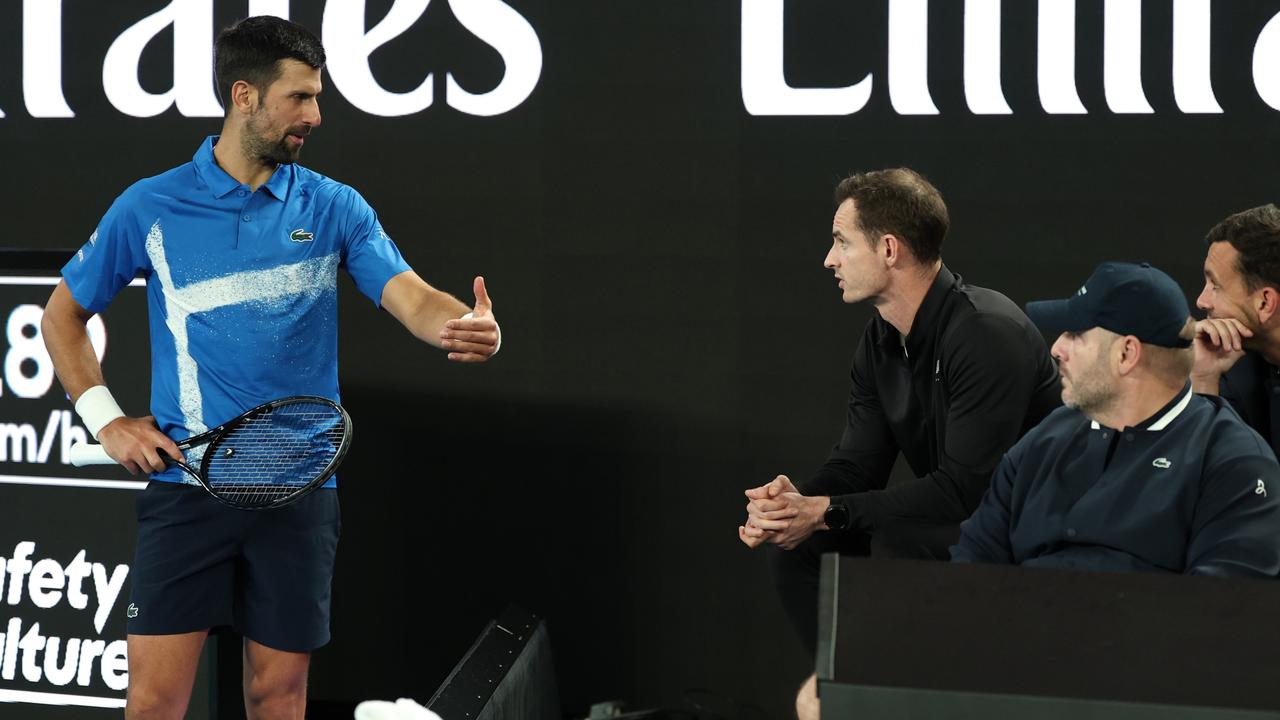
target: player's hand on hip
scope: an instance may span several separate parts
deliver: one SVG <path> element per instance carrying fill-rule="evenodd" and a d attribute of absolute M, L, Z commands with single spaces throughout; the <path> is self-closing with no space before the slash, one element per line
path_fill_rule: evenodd
<path fill-rule="evenodd" d="M 159 430 L 152 415 L 141 418 L 120 417 L 103 427 L 98 434 L 98 440 L 109 455 L 132 474 L 160 472 L 167 467 L 164 455 L 176 460 L 182 460 L 183 456 L 175 442 Z"/>
<path fill-rule="evenodd" d="M 493 304 L 487 293 L 483 277 L 477 276 L 474 281 L 473 286 L 476 302 L 470 316 L 447 321 L 440 334 L 442 347 L 448 351 L 448 359 L 460 362 L 484 362 L 497 352 L 501 342 L 501 332 L 493 313 Z"/>

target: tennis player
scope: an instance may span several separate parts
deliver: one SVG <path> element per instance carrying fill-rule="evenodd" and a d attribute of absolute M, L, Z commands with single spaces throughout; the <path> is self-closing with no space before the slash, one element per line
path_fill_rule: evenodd
<path fill-rule="evenodd" d="M 126 718 L 183 718 L 206 634 L 214 626 L 231 626 L 244 636 L 244 697 L 249 719 L 303 718 L 309 653 L 329 640 L 330 583 L 340 523 L 334 482 L 287 508 L 254 514 L 222 506 L 165 461 L 182 457 L 173 440 L 195 435 L 268 400 L 291 395 L 316 395 L 338 400 L 336 271 L 344 267 L 361 292 L 388 311 L 417 337 L 444 350 L 457 362 L 484 362 L 498 350 L 500 334 L 482 277 L 474 279 L 475 308 L 429 286 L 411 270 L 365 200 L 352 188 L 294 164 L 321 119 L 318 104 L 325 53 L 317 37 L 299 25 L 274 17 L 252 17 L 221 32 L 216 40 L 216 73 L 226 112 L 221 135 L 204 139 L 191 162 L 132 185 L 114 202 L 87 242 L 67 264 L 46 308 L 42 331 L 59 377 L 87 428 L 113 458 L 133 472 L 149 472 L 152 481 L 137 499 L 138 538 L 128 615 L 129 684 Z M 84 327 L 137 274 L 147 277 L 152 359 L 151 417 L 126 417 L 110 393 Z"/>

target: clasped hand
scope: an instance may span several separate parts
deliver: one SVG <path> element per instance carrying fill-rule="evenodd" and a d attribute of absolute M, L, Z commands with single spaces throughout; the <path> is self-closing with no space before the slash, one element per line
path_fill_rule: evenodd
<path fill-rule="evenodd" d="M 740 540 L 750 548 L 754 548 L 766 542 L 778 545 L 787 550 L 793 549 L 816 531 L 825 529 L 824 514 L 829 502 L 827 497 L 802 495 L 786 475 L 779 475 L 771 482 L 759 487 L 746 490 L 745 494 L 749 501 L 746 507 L 748 516 L 745 524 L 738 528 Z"/>

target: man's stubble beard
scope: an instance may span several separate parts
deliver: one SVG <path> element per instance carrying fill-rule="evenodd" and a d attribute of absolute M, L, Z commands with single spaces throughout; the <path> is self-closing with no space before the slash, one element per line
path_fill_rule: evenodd
<path fill-rule="evenodd" d="M 292 164 L 296 162 L 301 150 L 301 146 L 292 149 L 286 144 L 287 134 L 274 142 L 259 131 L 256 121 L 261 111 L 248 118 L 245 127 L 245 131 L 242 135 L 242 149 L 246 157 L 256 159 L 268 166 L 273 166 L 281 164 Z"/>
<path fill-rule="evenodd" d="M 1068 407 L 1077 410 L 1090 417 L 1094 417 L 1100 412 L 1108 410 L 1114 403 L 1117 394 L 1109 384 L 1100 358 L 1091 365 L 1071 378 L 1070 397 L 1064 397 L 1064 404 Z"/>

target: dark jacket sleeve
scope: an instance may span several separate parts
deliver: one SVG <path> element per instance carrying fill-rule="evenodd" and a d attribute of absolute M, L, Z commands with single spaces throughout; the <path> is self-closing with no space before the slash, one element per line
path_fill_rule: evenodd
<path fill-rule="evenodd" d="M 951 562 L 976 562 L 1006 564 L 1013 564 L 1014 560 L 1010 536 L 1013 493 L 1020 455 L 1016 447 L 1001 462 L 992 476 L 990 485 L 976 511 L 960 525 L 961 534 L 956 546 L 950 548 Z"/>
<path fill-rule="evenodd" d="M 1249 432 L 1248 444 L 1253 445 L 1246 454 L 1235 453 L 1233 458 L 1206 466 L 1187 549 L 1186 573 L 1198 575 L 1276 577 L 1280 572 L 1280 467 L 1268 448 L 1250 431 L 1239 425 L 1239 432 Z M 1220 450 L 1232 445 L 1239 449 L 1240 442 L 1216 442 Z"/>
<path fill-rule="evenodd" d="M 872 356 L 874 339 L 870 322 L 856 351 L 851 372 L 851 383 L 846 423 L 839 442 L 833 449 L 823 467 L 811 478 L 797 487 L 803 494 L 835 496 L 885 487 L 899 449 L 881 405 L 875 382 Z"/>
<path fill-rule="evenodd" d="M 939 469 L 924 476 L 883 490 L 866 492 L 841 498 L 849 508 L 853 527 L 872 532 L 888 518 L 905 517 L 940 523 L 959 523 L 974 511 L 986 490 L 996 465 L 1021 434 L 1029 405 L 1045 369 L 1044 342 L 1037 337 L 1030 341 L 1026 329 L 1010 317 L 994 314 L 971 315 L 953 328 L 943 340 L 939 375 L 948 404 L 944 446 L 939 449 Z"/>
<path fill-rule="evenodd" d="M 1254 353 L 1248 352 L 1234 366 L 1221 376 L 1219 383 L 1219 396 L 1228 402 L 1246 424 L 1260 433 L 1264 431 L 1264 426 L 1260 421 L 1267 408 L 1267 400 L 1263 394 L 1266 390 L 1260 381 L 1258 364 L 1260 360 Z"/>

